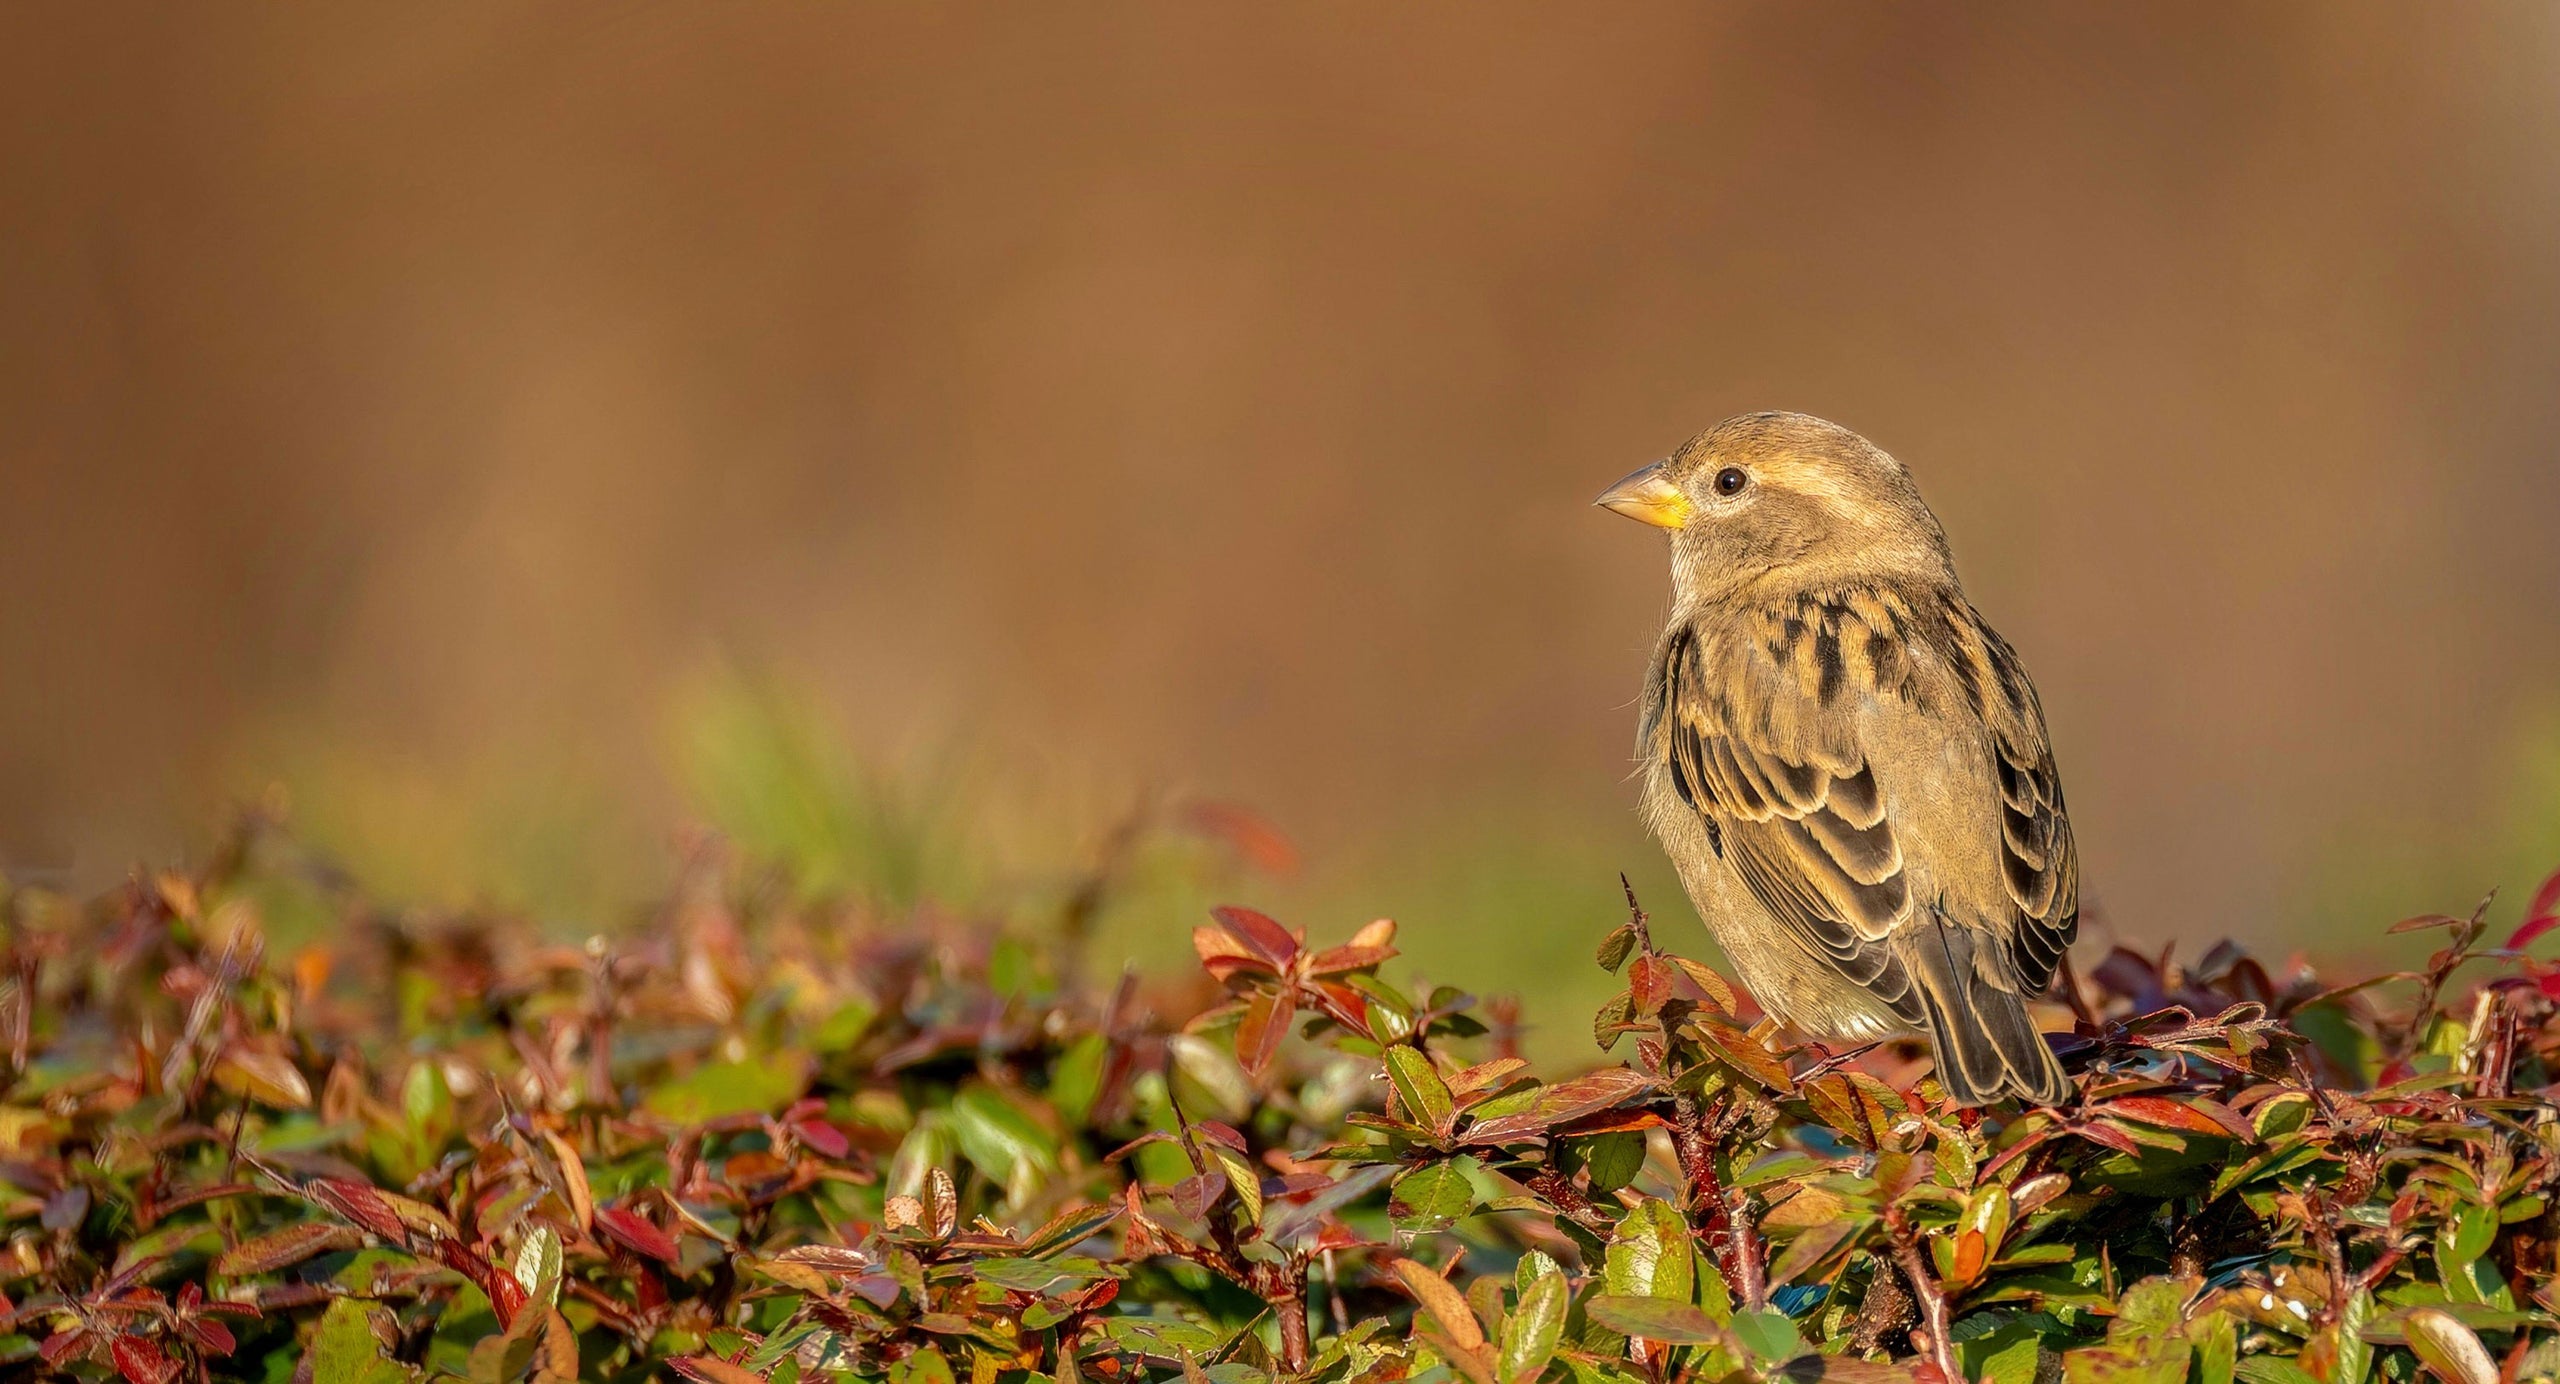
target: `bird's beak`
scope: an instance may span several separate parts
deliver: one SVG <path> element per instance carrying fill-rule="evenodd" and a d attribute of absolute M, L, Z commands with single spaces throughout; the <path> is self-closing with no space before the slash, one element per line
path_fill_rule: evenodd
<path fill-rule="evenodd" d="M 1657 462 L 1633 472 L 1597 498 L 1596 505 L 1641 522 L 1670 530 L 1683 529 L 1691 514 L 1692 506 L 1689 500 L 1664 474 L 1665 462 Z"/>

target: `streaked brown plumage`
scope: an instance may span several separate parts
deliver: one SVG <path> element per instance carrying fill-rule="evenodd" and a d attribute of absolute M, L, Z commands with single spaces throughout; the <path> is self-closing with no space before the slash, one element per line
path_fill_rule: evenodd
<path fill-rule="evenodd" d="M 1600 503 L 1671 530 L 1675 604 L 1647 675 L 1639 740 L 1645 816 L 1742 980 L 1772 1015 L 1820 1039 L 1857 1041 L 1915 1032 L 1929 1037 L 1949 1096 L 1971 1106 L 2008 1094 L 2055 1104 L 2069 1087 L 2025 1006 L 2046 988 L 2077 924 L 2077 857 L 2037 697 L 2016 655 L 1962 595 L 1941 529 L 1901 464 L 1850 431 L 1805 415 L 1766 412 L 1728 420 L 1613 489 Z"/>

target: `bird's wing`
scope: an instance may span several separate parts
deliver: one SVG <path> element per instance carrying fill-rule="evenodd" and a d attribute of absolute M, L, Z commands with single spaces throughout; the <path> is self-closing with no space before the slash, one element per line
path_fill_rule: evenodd
<path fill-rule="evenodd" d="M 1972 620 L 1990 676 L 1982 700 L 2003 802 L 2001 856 L 2003 880 L 2017 909 L 2017 929 L 2010 939 L 2009 955 L 2020 979 L 2031 992 L 2042 992 L 2077 931 L 2078 873 L 2076 849 L 2038 699 L 2013 649 L 1977 617 Z"/>
<path fill-rule="evenodd" d="M 2061 1081 L 2023 1009 L 2023 998 L 2043 989 L 2076 929 L 2076 857 L 2036 698 L 2014 654 L 1956 594 L 1873 587 L 1814 594 L 1762 608 L 1708 632 L 1684 625 L 1666 640 L 1651 708 L 1662 724 L 1646 743 L 1665 758 L 1673 787 L 1709 824 L 1711 838 L 1753 896 L 1794 939 L 1909 1022 L 1938 1037 L 1942 1058 L 1982 1073 L 1977 1090 L 2015 1089 L 2048 1098 Z M 1909 712 L 1949 736 L 1980 735 L 1998 778 L 2002 816 L 1998 868 L 2006 898 L 1965 901 L 1964 917 L 1939 917 L 1932 899 L 1917 909 L 1903 865 L 1911 824 L 1897 830 L 1870 759 L 1887 718 Z"/>
<path fill-rule="evenodd" d="M 1682 800 L 1705 817 L 1718 850 L 1763 907 L 1798 942 L 1915 1026 L 1924 1020 L 1906 968 L 1888 939 L 1913 908 L 1898 840 L 1860 734 L 1858 708 L 1872 696 L 1879 676 L 1896 681 L 1899 648 L 1867 639 L 1868 628 L 1844 605 L 1772 607 L 1710 637 L 1685 624 L 1672 632 L 1657 670 L 1660 732 L 1648 737 L 1653 752 L 1665 756 L 1672 784 Z"/>

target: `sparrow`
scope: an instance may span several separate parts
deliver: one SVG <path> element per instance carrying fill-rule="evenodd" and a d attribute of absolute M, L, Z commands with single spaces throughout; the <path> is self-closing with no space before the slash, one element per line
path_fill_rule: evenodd
<path fill-rule="evenodd" d="M 2065 1100 L 2070 1084 L 2028 1013 L 2077 933 L 2077 854 L 2040 705 L 2020 659 L 1963 594 L 1942 528 L 1902 463 L 1850 430 L 1808 415 L 1770 411 L 1731 418 L 1614 485 L 1596 503 L 1669 532 L 1674 602 L 1646 673 L 1638 741 L 1642 813 L 1739 977 L 1771 1016 L 1818 1040 L 1858 1042 L 1925 1034 L 1945 1093 L 1960 1106 L 1984 1105 L 2009 1094 L 2047 1106 Z"/>

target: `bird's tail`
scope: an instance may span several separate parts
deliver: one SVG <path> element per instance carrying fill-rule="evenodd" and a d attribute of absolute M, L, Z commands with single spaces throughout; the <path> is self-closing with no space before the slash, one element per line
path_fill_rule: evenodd
<path fill-rule="evenodd" d="M 2035 1104 L 2058 1105 L 2068 1098 L 2070 1087 L 2061 1067 L 2029 1016 L 2025 996 L 2003 957 L 1983 932 L 1933 916 L 1914 919 L 1907 925 L 1904 963 L 1915 980 L 1942 1087 L 1959 1106 L 1980 1106 L 2011 1093 Z"/>

